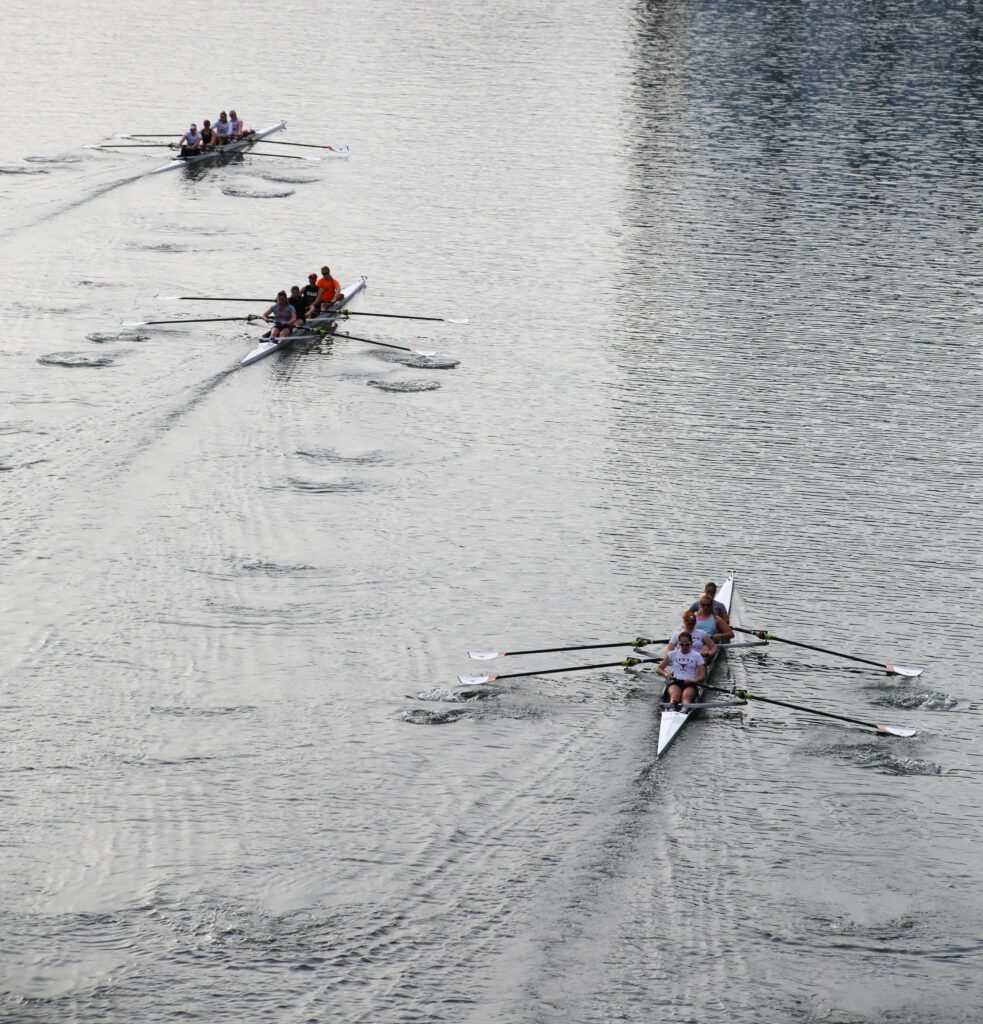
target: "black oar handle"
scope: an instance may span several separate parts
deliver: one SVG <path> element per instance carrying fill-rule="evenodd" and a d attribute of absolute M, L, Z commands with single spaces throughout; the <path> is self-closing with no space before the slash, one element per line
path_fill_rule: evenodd
<path fill-rule="evenodd" d="M 408 352 L 413 352 L 413 348 L 363 338 L 345 333 L 335 333 L 334 337 L 343 338 L 360 341 L 366 343 Z"/>
<path fill-rule="evenodd" d="M 762 639 L 780 642 L 790 645 L 851 660 L 858 662 L 875 666 L 885 670 L 887 666 L 883 663 L 801 642 L 790 640 L 780 637 L 765 630 L 752 630 L 739 627 L 731 624 L 731 628 L 739 632 L 756 636 Z"/>

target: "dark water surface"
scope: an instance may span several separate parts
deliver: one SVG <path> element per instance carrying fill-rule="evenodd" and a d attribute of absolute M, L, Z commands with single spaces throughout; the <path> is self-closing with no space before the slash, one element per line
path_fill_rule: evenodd
<path fill-rule="evenodd" d="M 980 458 L 983 9 L 970 2 L 379 3 L 332 12 L 322 53 L 297 56 L 298 30 L 328 16 L 308 3 L 127 6 L 56 1 L 43 14 L 21 2 L 8 6 L 2 82 L 12 125 L 0 141 L 0 250 L 7 300 L 0 308 L 0 566 L 0 1021 L 700 1022 L 953 1024 L 980 1020 L 983 884 L 979 739 Z M 727 679 L 768 696 L 919 729 L 906 741 L 763 705 L 700 719 L 656 762 L 657 686 L 617 670 L 503 680 L 479 700 L 455 689 L 469 647 L 528 648 L 662 634 L 703 583 L 734 568 L 741 602 L 734 621 L 861 656 L 926 668 L 910 680 L 781 644 L 733 656 Z M 441 353 L 433 360 L 353 341 L 308 345 L 240 370 L 258 329 L 242 322 L 123 329 L 120 320 L 242 315 L 258 306 L 156 301 L 156 293 L 265 296 L 327 263 L 344 282 L 369 276 L 359 311 L 471 316 L 470 326 L 358 317 L 352 334 Z M 351 156 L 312 163 L 269 157 L 147 178 L 168 151 L 82 149 L 117 132 L 168 131 L 216 114 L 224 103 L 260 128 L 286 117 L 289 141 L 349 143 Z M 502 672 L 613 659 L 618 651 L 491 662 Z"/>

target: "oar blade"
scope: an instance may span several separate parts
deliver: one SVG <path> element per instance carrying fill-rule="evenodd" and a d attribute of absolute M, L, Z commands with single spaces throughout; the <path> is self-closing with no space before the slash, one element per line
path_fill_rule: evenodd
<path fill-rule="evenodd" d="M 436 350 L 427 350 L 415 349 L 411 348 L 409 351 L 413 354 L 425 357 L 433 357 L 437 355 Z"/>
<path fill-rule="evenodd" d="M 911 728 L 891 726 L 882 724 L 876 724 L 876 731 L 880 734 L 888 735 L 906 738 L 912 737 L 916 735 L 916 730 Z"/>
<path fill-rule="evenodd" d="M 146 326 L 150 323 L 145 321 L 123 320 L 119 323 L 124 327 L 135 327 Z"/>
<path fill-rule="evenodd" d="M 499 651 L 472 651 L 474 650 L 468 652 L 469 657 L 473 660 L 492 660 L 506 656 L 507 652 Z"/>
<path fill-rule="evenodd" d="M 468 317 L 448 317 L 445 318 L 446 322 L 456 324 L 467 324 L 470 322 Z"/>
<path fill-rule="evenodd" d="M 168 301 L 172 301 L 181 299 L 182 297 L 177 295 L 173 295 L 161 293 L 159 293 L 155 296 L 157 300 Z"/>
<path fill-rule="evenodd" d="M 885 665 L 887 673 L 897 675 L 908 677 L 916 677 L 921 675 L 923 671 L 921 668 L 896 665 Z"/>
<path fill-rule="evenodd" d="M 459 675 L 457 680 L 464 685 L 475 685 L 492 682 L 497 679 L 497 675 Z"/>

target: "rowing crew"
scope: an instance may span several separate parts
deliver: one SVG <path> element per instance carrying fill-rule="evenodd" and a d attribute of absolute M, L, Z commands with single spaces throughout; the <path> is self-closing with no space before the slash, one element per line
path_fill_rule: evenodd
<path fill-rule="evenodd" d="M 204 120 L 202 128 L 198 129 L 196 124 L 192 123 L 187 131 L 183 133 L 179 140 L 182 156 L 186 156 L 234 141 L 248 137 L 253 134 L 253 129 L 245 129 L 243 121 L 239 119 L 235 110 L 222 111 L 214 125 L 209 119 Z"/>
<path fill-rule="evenodd" d="M 736 635 L 730 625 L 726 607 L 715 599 L 717 588 L 715 583 L 709 582 L 698 600 L 683 613 L 683 626 L 671 635 L 665 656 L 655 670 L 668 680 L 667 699 L 673 710 L 681 703 L 690 705 L 695 699 L 699 688 L 706 676 L 706 664 L 717 654 L 718 644 L 727 644 Z"/>
<path fill-rule="evenodd" d="M 320 278 L 316 273 L 308 274 L 308 285 L 302 290 L 296 285 L 292 286 L 289 295 L 284 291 L 278 292 L 276 302 L 261 315 L 263 319 L 274 324 L 269 339 L 274 340 L 289 336 L 295 328 L 303 326 L 307 321 L 328 312 L 333 304 L 341 297 L 342 288 L 338 280 L 333 277 L 328 266 L 322 266 Z"/>

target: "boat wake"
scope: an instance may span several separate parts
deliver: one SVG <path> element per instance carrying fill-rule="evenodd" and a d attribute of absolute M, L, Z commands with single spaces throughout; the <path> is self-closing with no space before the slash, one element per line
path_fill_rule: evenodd
<path fill-rule="evenodd" d="M 58 366 L 76 368 L 103 368 L 113 365 L 117 361 L 109 356 L 94 356 L 81 353 L 63 352 L 43 354 L 37 358 L 37 362 L 44 365 Z"/>
<path fill-rule="evenodd" d="M 261 199 L 275 199 L 286 198 L 295 194 L 295 190 L 275 191 L 268 190 L 260 191 L 231 186 L 225 186 L 221 191 L 226 195 L 234 197 Z"/>

